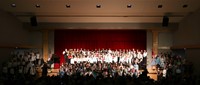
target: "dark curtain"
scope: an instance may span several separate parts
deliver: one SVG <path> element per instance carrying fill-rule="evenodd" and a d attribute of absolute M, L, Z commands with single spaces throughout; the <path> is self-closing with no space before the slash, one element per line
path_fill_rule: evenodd
<path fill-rule="evenodd" d="M 146 30 L 55 30 L 55 37 L 54 46 L 55 54 L 59 56 L 60 58 L 60 63 L 62 63 L 64 62 L 64 58 L 62 52 L 66 49 L 64 48 L 71 49 L 81 49 L 79 48 L 86 49 L 91 49 L 89 50 L 98 49 L 107 49 L 109 48 L 114 50 L 115 49 L 133 49 L 145 50 L 146 48 Z"/>

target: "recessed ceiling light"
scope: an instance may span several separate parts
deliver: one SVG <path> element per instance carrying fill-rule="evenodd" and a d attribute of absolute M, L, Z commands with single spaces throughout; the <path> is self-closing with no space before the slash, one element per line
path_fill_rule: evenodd
<path fill-rule="evenodd" d="M 14 3 L 10 5 L 12 6 L 10 7 L 16 7 L 16 4 Z"/>
<path fill-rule="evenodd" d="M 162 8 L 163 6 L 162 5 L 158 5 L 158 8 Z"/>
<path fill-rule="evenodd" d="M 131 8 L 132 6 L 133 5 L 129 4 L 128 3 L 127 8 Z"/>
<path fill-rule="evenodd" d="M 102 5 L 98 4 L 97 3 L 96 8 L 101 8 L 101 6 Z"/>
<path fill-rule="evenodd" d="M 189 6 L 186 4 L 181 7 L 186 8 Z"/>
<path fill-rule="evenodd" d="M 70 5 L 66 5 L 66 8 L 70 8 L 71 6 Z"/>
<path fill-rule="evenodd" d="M 38 4 L 35 5 L 36 8 L 40 8 L 40 5 Z"/>

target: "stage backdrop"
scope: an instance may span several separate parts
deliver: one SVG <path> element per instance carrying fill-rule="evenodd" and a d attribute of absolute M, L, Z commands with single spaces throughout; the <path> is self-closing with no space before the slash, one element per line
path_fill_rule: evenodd
<path fill-rule="evenodd" d="M 146 31 L 144 30 L 55 30 L 55 34 L 54 49 L 56 55 L 60 57 L 60 63 L 66 62 L 64 61 L 64 57 L 62 53 L 66 48 L 69 49 L 81 49 L 79 48 L 86 49 L 91 49 L 89 50 L 96 49 L 103 49 L 101 48 L 107 49 L 109 48 L 114 50 L 115 49 L 133 49 L 146 50 Z"/>

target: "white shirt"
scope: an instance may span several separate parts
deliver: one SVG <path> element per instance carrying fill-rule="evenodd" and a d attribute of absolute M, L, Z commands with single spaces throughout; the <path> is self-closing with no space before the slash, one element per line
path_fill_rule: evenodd
<path fill-rule="evenodd" d="M 143 58 L 141 52 L 138 52 L 137 57 L 138 58 L 140 59 Z"/>
<path fill-rule="evenodd" d="M 163 69 L 163 77 L 166 77 L 167 71 L 166 69 Z"/>
<path fill-rule="evenodd" d="M 37 60 L 38 59 L 40 59 L 40 54 L 38 52 L 36 55 Z"/>
<path fill-rule="evenodd" d="M 147 52 L 144 52 L 143 55 L 143 57 L 147 57 Z"/>
<path fill-rule="evenodd" d="M 136 71 L 139 71 L 139 65 L 135 64 L 134 63 L 134 67 Z"/>

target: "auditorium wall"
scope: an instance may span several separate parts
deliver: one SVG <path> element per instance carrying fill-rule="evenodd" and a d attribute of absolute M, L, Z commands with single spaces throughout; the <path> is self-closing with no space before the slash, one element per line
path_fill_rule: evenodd
<path fill-rule="evenodd" d="M 23 36 L 28 34 L 22 29 L 22 23 L 21 23 L 16 19 L 15 19 L 13 15 L 10 14 L 3 11 L 0 11 L 0 30 L 1 28 L 0 35 L 0 47 L 1 45 L 0 52 L 0 56 L 1 54 L 0 59 L 1 57 L 0 62 L 6 61 L 8 60 L 10 56 L 10 52 L 14 50 L 14 46 L 13 48 L 9 48 L 17 44 L 26 42 L 27 38 L 28 40 L 27 36 Z"/>
<path fill-rule="evenodd" d="M 180 22 L 179 29 L 175 31 L 174 36 L 174 41 L 173 45 L 175 46 L 179 46 L 183 48 L 187 48 L 185 49 L 186 53 L 186 57 L 189 61 L 193 62 L 195 70 L 195 74 L 200 74 L 199 71 L 200 73 L 200 67 L 199 69 L 200 63 L 200 47 L 199 49 L 200 45 L 200 22 L 199 24 L 200 16 L 200 10 L 197 10 L 199 11 L 190 14 L 186 17 Z M 193 46 L 195 47 L 192 47 Z"/>
<path fill-rule="evenodd" d="M 28 37 L 28 32 L 22 28 L 22 26 L 23 24 L 12 15 L 6 12 L 2 11 L 0 11 L 0 29 L 1 27 L 0 36 L 1 34 L 0 39 L 1 39 L 0 41 L 0 45 L 15 45 L 25 43 L 29 41 L 27 41 Z"/>
<path fill-rule="evenodd" d="M 41 46 L 42 46 L 42 36 L 41 32 L 30 31 L 25 28 L 23 28 L 23 23 L 18 20 L 15 16 L 7 12 L 0 10 L 0 30 L 1 28 L 0 35 L 0 66 L 2 65 L 2 62 L 8 61 L 10 57 L 10 53 L 16 49 L 17 48 L 19 49 L 20 47 L 37 48 Z"/>
<path fill-rule="evenodd" d="M 159 32 L 158 37 L 158 53 L 167 52 L 171 51 L 170 50 L 170 48 L 173 44 L 173 31 L 168 31 L 170 32 Z M 166 27 L 165 29 L 167 29 Z"/>
<path fill-rule="evenodd" d="M 173 42 L 173 33 L 171 32 L 159 32 L 158 38 L 158 42 L 159 42 L 158 46 L 164 49 L 165 46 L 166 48 L 172 46 Z"/>

